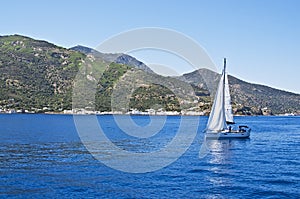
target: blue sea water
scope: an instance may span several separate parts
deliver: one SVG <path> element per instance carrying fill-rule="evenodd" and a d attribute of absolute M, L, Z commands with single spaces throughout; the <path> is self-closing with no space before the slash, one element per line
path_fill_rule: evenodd
<path fill-rule="evenodd" d="M 203 158 L 199 158 L 199 152 L 203 139 L 203 132 L 208 117 L 200 117 L 198 132 L 192 144 L 188 149 L 179 159 L 168 166 L 153 172 L 133 174 L 115 170 L 105 165 L 93 157 L 81 142 L 71 115 L 15 114 L 8 115 L 2 114 L 0 118 L 0 198 L 7 198 L 255 198 L 300 198 L 300 117 L 236 117 L 236 122 L 251 125 L 252 131 L 250 139 L 242 140 L 216 140 L 208 143 L 209 153 Z M 164 127 L 159 134 L 143 141 L 126 135 L 119 129 L 112 116 L 98 116 L 98 120 L 108 137 L 112 142 L 126 150 L 150 152 L 165 146 L 175 136 L 180 123 L 180 116 L 168 116 Z M 133 116 L 132 119 L 141 126 L 148 124 L 150 119 L 146 116 Z M 198 117 L 189 117 L 189 120 L 196 120 Z"/>

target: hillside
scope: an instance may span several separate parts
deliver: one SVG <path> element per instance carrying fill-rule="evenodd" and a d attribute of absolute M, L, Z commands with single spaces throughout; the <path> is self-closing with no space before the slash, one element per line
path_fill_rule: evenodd
<path fill-rule="evenodd" d="M 91 88 L 87 87 L 82 87 L 82 94 L 76 97 L 88 100 L 82 104 L 82 109 L 90 109 L 94 111 L 120 111 L 125 113 L 133 109 L 144 111 L 151 109 L 155 111 L 172 111 L 197 112 L 203 114 L 208 114 L 213 100 L 210 95 L 214 94 L 219 77 L 217 73 L 206 69 L 202 69 L 177 77 L 164 77 L 156 74 L 142 62 L 126 54 L 107 54 L 82 46 L 77 46 L 70 49 L 63 48 L 50 43 L 18 35 L 0 37 L 0 111 L 19 110 L 34 112 L 59 112 L 72 109 L 72 100 L 74 80 L 78 73 L 82 78 L 82 82 L 76 82 L 77 84 L 96 85 L 96 95 L 88 99 L 85 93 Z M 248 83 L 229 75 L 230 89 L 235 113 L 247 115 L 300 112 L 300 95 L 271 88 L 266 86 Z M 111 106 L 112 99 L 115 95 L 123 97 L 117 97 L 117 106 Z M 97 80 L 97 74 L 101 74 L 101 78 Z M 112 91 L 118 90 L 117 94 Z"/>
<path fill-rule="evenodd" d="M 51 107 L 51 109 L 58 110 L 70 109 L 71 99 L 72 82 L 81 63 L 81 60 L 85 59 L 85 55 L 77 52 L 58 47 L 45 41 L 39 41 L 23 36 L 16 35 L 12 36 L 6 36 L 0 37 L 0 71 L 1 75 L 0 82 L 0 108 L 5 109 L 10 108 L 35 110 L 36 109 L 42 109 L 45 107 Z"/>
<path fill-rule="evenodd" d="M 241 80 L 230 75 L 229 74 L 228 78 L 230 90 L 233 106 L 233 111 L 237 114 L 248 115 L 273 114 L 294 113 L 299 112 L 300 108 L 300 95 L 293 93 L 280 90 L 272 88 L 267 86 L 256 84 L 252 84 Z M 189 74 L 188 73 L 176 78 L 178 78 L 182 80 L 208 90 L 213 94 L 216 90 L 217 82 L 219 81 L 220 75 L 214 72 L 207 69 L 200 69 Z"/>
<path fill-rule="evenodd" d="M 48 112 L 50 111 L 59 112 L 72 109 L 72 91 L 75 78 L 79 71 L 84 69 L 83 82 L 96 83 L 97 87 L 95 102 L 87 102 L 93 106 L 95 111 L 111 111 L 111 95 L 116 82 L 123 76 L 131 71 L 134 75 L 124 82 L 124 87 L 128 87 L 132 82 L 133 77 L 136 81 L 147 74 L 151 75 L 160 81 L 165 78 L 153 73 L 151 69 L 144 64 L 132 57 L 124 54 L 105 54 L 94 51 L 96 53 L 85 52 L 86 54 L 78 51 L 78 49 L 66 49 L 49 43 L 18 35 L 0 37 L 0 71 L 1 75 L 0 84 L 0 111 L 17 110 L 26 110 L 32 112 Z M 179 110 L 179 105 L 174 98 L 168 89 L 158 85 L 150 84 L 147 85 L 141 84 L 140 88 L 130 96 L 130 106 L 126 110 L 144 107 L 142 110 L 154 107 L 159 101 L 163 104 L 159 107 L 165 110 Z M 97 74 L 102 74 L 100 79 L 96 80 Z M 151 89 L 153 93 L 149 93 L 149 85 Z M 113 57 L 117 60 L 108 60 Z M 157 89 L 161 93 L 156 93 Z M 86 96 L 81 96 L 83 100 Z M 166 82 L 173 82 L 171 80 Z M 88 90 L 90 88 L 83 88 Z M 140 82 L 144 81 L 140 79 Z"/>

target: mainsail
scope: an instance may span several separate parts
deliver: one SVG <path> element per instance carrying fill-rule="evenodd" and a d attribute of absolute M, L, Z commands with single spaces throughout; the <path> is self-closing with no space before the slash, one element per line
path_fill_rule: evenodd
<path fill-rule="evenodd" d="M 220 131 L 227 128 L 225 112 L 225 102 L 224 104 L 225 98 L 225 73 L 225 68 L 224 68 L 218 87 L 215 97 L 211 112 L 209 118 L 207 125 L 207 130 L 212 131 L 216 131 L 214 132 Z"/>

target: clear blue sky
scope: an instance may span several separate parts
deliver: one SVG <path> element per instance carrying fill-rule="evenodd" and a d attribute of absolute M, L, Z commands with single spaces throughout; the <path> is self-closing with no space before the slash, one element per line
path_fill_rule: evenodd
<path fill-rule="evenodd" d="M 59 0 L 44 1 L 36 0 L 19 1 L 12 0 L 1 2 L 0 23 L 0 35 L 17 34 L 27 35 L 34 38 L 46 40 L 64 47 L 70 47 L 79 44 L 91 47 L 95 47 L 108 38 L 121 32 L 135 28 L 150 27 L 158 27 L 176 30 L 192 38 L 205 48 L 220 70 L 223 56 L 228 58 L 229 72 L 237 77 L 250 82 L 263 84 L 277 88 L 300 93 L 300 1 L 296 0 L 211 0 L 204 1 L 146 0 L 121 0 L 93 1 L 89 0 L 75 1 L 67 0 L 63 1 Z"/>

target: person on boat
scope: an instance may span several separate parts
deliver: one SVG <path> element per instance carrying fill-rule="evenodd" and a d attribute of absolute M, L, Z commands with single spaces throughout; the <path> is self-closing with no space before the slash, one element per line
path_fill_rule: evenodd
<path fill-rule="evenodd" d="M 239 126 L 239 132 L 245 132 L 246 130 L 242 127 L 244 126 Z"/>
<path fill-rule="evenodd" d="M 231 132 L 232 128 L 233 127 L 229 126 L 229 132 Z"/>

